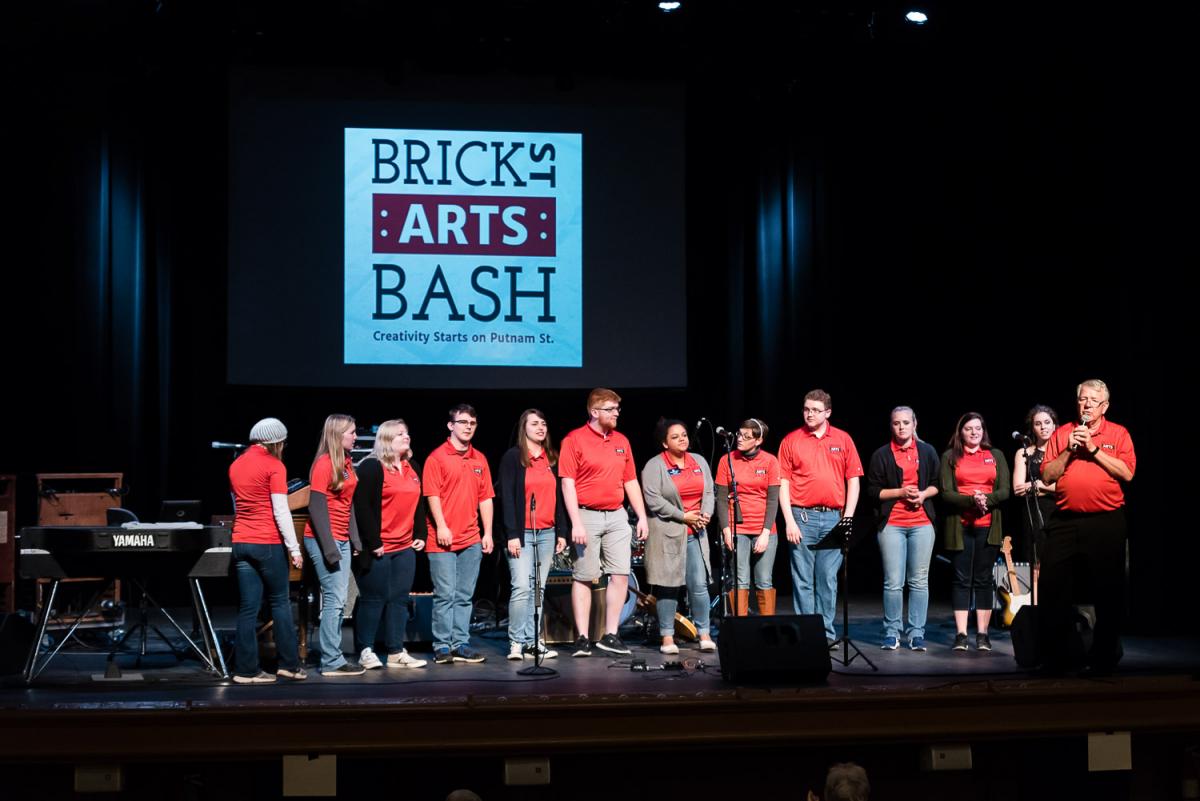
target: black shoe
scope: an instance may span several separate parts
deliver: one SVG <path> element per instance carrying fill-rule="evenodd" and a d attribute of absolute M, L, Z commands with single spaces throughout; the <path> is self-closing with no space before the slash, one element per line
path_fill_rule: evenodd
<path fill-rule="evenodd" d="M 349 677 L 360 676 L 365 673 L 365 669 L 357 665 L 348 662 L 334 669 L 321 670 L 322 677 Z"/>
<path fill-rule="evenodd" d="M 592 653 L 592 643 L 586 635 L 582 635 L 575 642 L 572 657 L 590 657 Z"/>
<path fill-rule="evenodd" d="M 958 633 L 955 637 L 953 648 L 953 650 L 960 651 L 964 651 L 968 650 L 968 636 L 964 633 Z"/>
<path fill-rule="evenodd" d="M 595 643 L 597 648 L 609 653 L 619 655 L 630 655 L 631 651 L 621 640 L 616 634 L 605 634 L 602 638 Z"/>
<path fill-rule="evenodd" d="M 992 648 L 989 637 L 987 633 L 978 633 L 976 639 L 976 649 L 982 651 L 991 651 Z"/>
<path fill-rule="evenodd" d="M 485 656 L 467 645 L 456 647 L 451 653 L 453 662 L 476 663 L 481 663 L 487 660 Z"/>
<path fill-rule="evenodd" d="M 449 648 L 442 647 L 435 649 L 434 660 L 436 664 L 450 664 L 454 661 Z"/>

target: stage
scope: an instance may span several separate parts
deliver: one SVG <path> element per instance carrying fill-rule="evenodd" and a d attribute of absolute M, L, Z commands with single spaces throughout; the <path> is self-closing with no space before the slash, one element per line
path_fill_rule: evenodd
<path fill-rule="evenodd" d="M 811 743 L 965 739 L 1125 730 L 1143 732 L 1200 730 L 1200 702 L 1193 677 L 1200 665 L 1200 643 L 1184 638 L 1127 637 L 1121 670 L 1106 678 L 1038 677 L 1016 666 L 1008 633 L 993 628 L 993 651 L 954 652 L 950 647 L 954 633 L 948 609 L 931 609 L 927 652 L 879 650 L 879 602 L 861 599 L 849 633 L 878 671 L 859 658 L 844 667 L 841 648 L 833 652 L 833 671 L 825 683 L 736 686 L 722 680 L 717 654 L 684 643 L 678 658 L 663 656 L 630 624 L 623 631 L 633 656 L 612 659 L 595 650 L 590 658 L 571 658 L 568 645 L 545 664 L 559 672 L 549 677 L 521 677 L 516 671 L 533 663 L 508 661 L 504 630 L 477 632 L 472 640 L 487 657 L 485 664 L 434 665 L 431 653 L 413 653 L 430 661 L 423 670 L 377 669 L 356 678 L 326 678 L 310 667 L 308 681 L 242 686 L 212 677 L 195 658 L 176 659 L 153 635 L 142 668 L 133 667 L 136 653 L 128 647 L 117 659 L 127 678 L 102 682 L 106 653 L 78 649 L 61 652 L 29 687 L 9 676 L 0 694 L 3 752 L 10 758 L 117 758 L 133 752 L 145 758 L 270 756 L 284 753 L 329 752 L 360 755 L 405 752 L 556 752 L 596 748 L 676 748 L 684 745 Z M 120 737 L 76 738 L 65 734 L 101 725 Z M 523 726 L 521 722 L 571 721 L 547 740 L 543 725 Z M 217 628 L 223 635 L 232 628 L 232 611 L 217 609 Z M 632 659 L 646 660 L 648 672 L 632 672 Z M 661 670 L 667 661 L 681 662 L 681 670 Z M 423 733 L 418 741 L 403 736 L 415 727 Z M 339 732 L 335 742 L 327 737 L 330 726 Z"/>

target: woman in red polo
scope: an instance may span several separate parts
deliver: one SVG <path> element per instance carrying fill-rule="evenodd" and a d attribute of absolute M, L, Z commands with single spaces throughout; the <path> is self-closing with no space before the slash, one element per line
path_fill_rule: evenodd
<path fill-rule="evenodd" d="M 769 430 L 766 423 L 756 418 L 748 418 L 741 423 L 736 438 L 736 449 L 731 456 L 720 458 L 715 480 L 716 510 L 726 549 L 731 552 L 736 547 L 736 591 L 730 601 L 732 613 L 739 616 L 748 615 L 751 572 L 755 588 L 759 615 L 775 614 L 776 596 L 772 574 L 778 543 L 775 520 L 778 509 L 781 473 L 778 460 L 762 447 Z M 730 511 L 730 490 L 735 478 L 743 522 L 737 525 Z M 738 535 L 736 543 L 733 534 L 735 527 Z"/>
<path fill-rule="evenodd" d="M 714 510 L 715 500 L 711 471 L 703 457 L 688 452 L 689 442 L 686 425 L 680 420 L 663 420 L 659 422 L 655 433 L 663 448 L 662 454 L 651 459 L 642 470 L 642 487 L 648 514 L 648 535 L 645 560 L 648 581 L 657 599 L 657 611 L 662 642 L 660 652 L 675 655 L 680 651 L 674 641 L 674 622 L 679 595 L 686 584 L 691 615 L 699 635 L 701 651 L 714 651 L 716 647 L 709 634 L 710 598 L 708 592 L 711 570 L 706 527 Z"/>
<path fill-rule="evenodd" d="M 424 549 L 427 532 L 425 503 L 422 495 L 420 469 L 413 461 L 408 428 L 402 419 L 384 421 L 378 426 L 372 454 L 361 461 L 357 469 L 358 483 L 353 499 L 356 521 L 363 547 L 355 561 L 355 574 L 360 596 L 354 622 L 356 646 L 361 668 L 421 668 L 427 663 L 409 655 L 404 646 L 408 617 L 409 596 L 415 574 L 416 552 Z M 373 651 L 381 621 L 384 625 L 385 661 Z"/>
<path fill-rule="evenodd" d="M 236 632 L 235 667 L 234 682 L 240 684 L 272 683 L 278 676 L 293 680 L 304 680 L 306 675 L 299 658 L 296 630 L 292 619 L 288 582 L 289 576 L 288 563 L 299 569 L 302 564 L 301 553 L 287 500 L 286 469 L 281 459 L 288 431 L 278 418 L 265 418 L 254 425 L 250 433 L 250 446 L 234 461 L 229 470 L 230 487 L 234 496 L 235 514 L 232 537 L 232 551 L 239 592 L 239 613 Z M 260 669 L 257 628 L 264 587 L 269 599 L 279 663 L 276 675 Z"/>
<path fill-rule="evenodd" d="M 945 549 L 952 552 L 954 575 L 952 601 L 956 626 L 955 650 L 968 650 L 968 619 L 973 600 L 977 630 L 976 645 L 978 650 L 991 651 L 988 633 L 994 598 L 993 568 L 1002 536 L 1000 504 L 1010 496 L 1009 466 L 1000 450 L 991 447 L 984 420 L 979 413 L 970 412 L 959 418 L 948 449 L 942 456 L 939 477 L 939 493 L 948 511 L 944 521 L 943 542 Z"/>

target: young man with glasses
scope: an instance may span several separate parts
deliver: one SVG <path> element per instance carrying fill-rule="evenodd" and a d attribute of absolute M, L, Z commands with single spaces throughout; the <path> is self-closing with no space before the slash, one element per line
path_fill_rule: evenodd
<path fill-rule="evenodd" d="M 430 455 L 425 464 L 423 487 L 429 510 L 427 551 L 434 590 L 432 621 L 435 662 L 442 664 L 454 662 L 481 663 L 486 658 L 468 644 L 473 596 L 483 554 L 491 554 L 493 547 L 492 525 L 494 491 L 487 459 L 470 444 L 476 432 L 477 417 L 473 406 L 461 404 L 449 410 L 449 439 Z"/>
<path fill-rule="evenodd" d="M 831 644 L 836 640 L 833 625 L 836 609 L 839 570 L 842 560 L 841 550 L 812 550 L 843 517 L 852 518 L 857 505 L 863 468 L 853 441 L 847 433 L 830 425 L 831 396 L 817 388 L 805 395 L 803 408 L 804 426 L 790 433 L 781 443 L 778 456 L 780 467 L 780 503 L 785 512 L 786 535 L 790 545 L 794 611 L 798 614 L 822 614 L 827 640 Z"/>
<path fill-rule="evenodd" d="M 592 582 L 607 572 L 605 632 L 595 647 L 610 654 L 623 655 L 631 653 L 617 635 L 621 610 L 626 600 L 631 566 L 631 532 L 623 501 L 626 497 L 637 517 L 636 534 L 638 540 L 646 539 L 648 528 L 643 498 L 628 438 L 616 431 L 620 413 L 620 397 L 611 390 L 598 387 L 590 392 L 587 403 L 588 422 L 564 437 L 559 459 L 564 504 L 572 526 L 572 538 L 577 553 L 572 590 L 573 610 L 578 636 L 573 653 L 576 657 L 590 656 L 592 644 L 588 636 L 591 605 Z"/>

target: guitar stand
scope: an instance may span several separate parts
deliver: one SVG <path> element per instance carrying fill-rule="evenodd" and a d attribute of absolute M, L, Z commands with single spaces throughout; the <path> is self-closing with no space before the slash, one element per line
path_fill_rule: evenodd
<path fill-rule="evenodd" d="M 842 597 L 842 634 L 828 648 L 834 653 L 841 644 L 842 655 L 837 659 L 843 667 L 849 666 L 856 658 L 861 658 L 876 672 L 879 668 L 867 657 L 849 636 L 849 606 L 848 555 L 854 543 L 852 535 L 853 525 L 852 518 L 843 517 L 820 542 L 810 549 L 815 550 L 840 550 L 842 555 L 839 581 Z"/>

